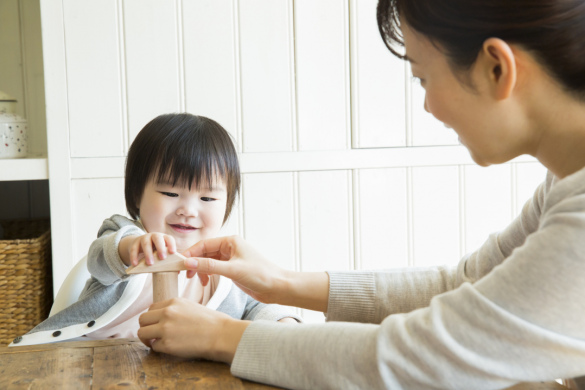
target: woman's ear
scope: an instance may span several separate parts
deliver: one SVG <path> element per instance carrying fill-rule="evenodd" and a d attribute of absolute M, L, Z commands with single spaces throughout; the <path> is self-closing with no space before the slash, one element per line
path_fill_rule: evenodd
<path fill-rule="evenodd" d="M 489 83 L 489 88 L 494 98 L 498 100 L 509 98 L 516 84 L 517 76 L 516 59 L 512 48 L 504 41 L 498 38 L 489 38 L 484 43 L 478 60 L 482 62 L 482 68 L 488 77 Z"/>

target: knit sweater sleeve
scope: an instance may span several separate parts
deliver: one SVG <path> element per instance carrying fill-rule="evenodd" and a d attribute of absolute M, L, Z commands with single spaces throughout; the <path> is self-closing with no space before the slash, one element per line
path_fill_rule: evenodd
<path fill-rule="evenodd" d="M 373 388 L 412 389 L 469 388 L 478 389 L 503 388 L 522 381 L 532 382 L 585 375 L 585 301 L 581 298 L 585 283 L 585 207 L 585 185 L 578 184 L 581 194 L 567 194 L 572 188 L 561 189 L 544 201 L 525 208 L 522 218 L 493 240 L 504 260 L 477 259 L 477 264 L 469 264 L 469 258 L 454 271 L 424 270 L 419 279 L 416 272 L 357 273 L 331 277 L 331 295 L 337 294 L 367 305 L 360 313 L 358 307 L 348 308 L 331 298 L 328 319 L 344 317 L 337 311 L 354 310 L 345 318 L 354 321 L 361 315 L 374 324 L 333 322 L 298 326 L 278 326 L 262 321 L 254 322 L 245 331 L 232 364 L 232 374 L 248 379 L 289 388 Z M 348 288 L 348 284 L 361 286 L 352 294 L 332 290 Z M 385 313 L 377 311 L 380 303 L 388 315 L 377 324 Z M 532 212 L 537 212 L 540 218 L 530 221 Z M 520 243 L 511 250 L 507 247 L 515 240 Z M 403 300 L 415 300 L 412 304 L 395 303 Z M 423 294 L 416 294 L 417 287 L 424 290 Z M 578 179 L 584 183 L 585 173 Z M 392 297 L 398 290 L 402 295 Z"/>
<path fill-rule="evenodd" d="M 125 271 L 127 267 L 123 262 L 119 255 L 118 248 L 120 241 L 125 237 L 131 235 L 142 235 L 146 233 L 136 222 L 119 215 L 114 215 L 110 218 L 105 220 L 99 230 L 98 237 L 91 245 L 88 254 L 88 269 L 92 277 L 104 285 L 111 285 L 117 281 L 128 278 Z"/>

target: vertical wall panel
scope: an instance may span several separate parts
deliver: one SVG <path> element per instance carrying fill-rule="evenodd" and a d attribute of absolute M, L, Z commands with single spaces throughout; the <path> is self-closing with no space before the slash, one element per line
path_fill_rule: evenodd
<path fill-rule="evenodd" d="M 63 0 L 67 64 L 69 117 L 70 123 L 70 145 L 72 157 L 123 156 L 124 137 L 123 132 L 124 127 L 123 118 L 120 52 L 118 2 L 114 0 L 96 2 L 87 0 Z"/>
<path fill-rule="evenodd" d="M 126 63 L 126 72 L 128 103 L 128 118 L 129 138 L 130 144 L 140 129 L 153 118 L 160 114 L 180 111 L 179 92 L 179 61 L 177 25 L 177 10 L 174 1 L 161 2 L 154 0 L 124 0 L 124 16 Z"/>
<path fill-rule="evenodd" d="M 352 216 L 351 180 L 349 171 L 335 171 L 299 172 L 299 188 L 301 264 L 300 269 L 304 271 L 345 270 L 354 268 L 353 262 L 352 227 L 353 223 Z M 324 322 L 323 313 L 307 310 L 302 310 L 303 317 L 309 322 Z"/>
<path fill-rule="evenodd" d="M 237 20 L 235 0 L 204 0 L 202 1 L 183 1 L 183 34 L 185 58 L 185 78 L 186 110 L 192 113 L 209 117 L 217 121 L 229 131 L 239 143 L 239 126 L 238 111 L 240 107 L 236 74 L 239 70 L 237 66 L 237 48 L 236 36 Z"/>
<path fill-rule="evenodd" d="M 364 169 L 358 171 L 357 199 L 358 207 L 355 211 L 359 235 L 358 265 L 360 269 L 382 269 L 408 266 L 408 231 L 407 227 L 408 219 L 408 210 L 406 169 Z"/>
<path fill-rule="evenodd" d="M 412 99 L 410 108 L 412 115 L 412 142 L 413 146 L 444 145 L 458 145 L 458 137 L 454 130 L 447 128 L 431 114 L 425 111 L 424 106 L 425 96 L 425 92 L 418 81 L 412 81 L 411 85 L 412 95 Z"/>
<path fill-rule="evenodd" d="M 465 240 L 465 252 L 470 252 L 479 248 L 491 233 L 504 229 L 510 222 L 512 218 L 512 192 L 511 165 L 495 165 L 488 168 L 472 165 L 464 167 L 465 175 L 465 200 L 465 220 L 464 232 Z"/>
<path fill-rule="evenodd" d="M 352 208 L 350 192 L 351 188 L 347 171 L 337 171 L 299 172 L 300 233 L 301 255 L 301 271 L 318 271 L 330 269 L 353 269 L 351 212 Z"/>
<path fill-rule="evenodd" d="M 87 254 L 90 245 L 97 237 L 98 231 L 104 220 L 115 214 L 127 215 L 125 206 L 124 195 L 124 180 L 121 178 L 107 179 L 73 180 L 72 185 L 73 232 L 74 254 L 75 258 L 71 260 L 73 265 L 82 257 Z"/>
<path fill-rule="evenodd" d="M 244 152 L 292 151 L 295 128 L 294 113 L 294 74 L 292 52 L 293 33 L 292 18 L 292 0 L 247 0 L 239 3 L 240 8 L 240 29 L 241 73 L 244 141 L 243 141 Z"/>
<path fill-rule="evenodd" d="M 546 178 L 547 170 L 543 165 L 538 162 L 532 162 L 528 163 L 514 163 L 516 172 L 516 198 L 515 200 L 516 214 L 520 214 L 525 203 L 532 198 L 536 189 Z"/>
<path fill-rule="evenodd" d="M 348 5 L 347 0 L 298 0 L 294 2 L 296 75 L 299 145 L 299 150 L 318 150 L 347 149 L 350 133 L 349 112 L 349 71 L 348 56 L 349 46 Z"/>
<path fill-rule="evenodd" d="M 456 264 L 460 258 L 459 223 L 459 181 L 458 168 L 450 165 L 445 167 L 434 167 L 412 168 L 413 231 L 414 247 L 414 266 L 420 266 L 451 264 Z"/>
<path fill-rule="evenodd" d="M 376 19 L 376 0 L 351 0 L 350 14 L 351 36 L 351 67 L 353 147 L 358 148 L 400 146 L 406 146 L 405 64 L 390 53 L 384 44 L 378 31 Z"/>
<path fill-rule="evenodd" d="M 294 270 L 296 266 L 296 254 L 297 250 L 295 239 L 296 234 L 293 174 L 289 172 L 285 173 L 253 174 L 244 175 L 243 196 L 245 222 L 244 226 L 245 238 L 273 262 L 284 268 Z"/>

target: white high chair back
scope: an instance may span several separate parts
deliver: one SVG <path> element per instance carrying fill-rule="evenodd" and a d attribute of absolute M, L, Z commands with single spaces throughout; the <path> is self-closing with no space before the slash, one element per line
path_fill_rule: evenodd
<path fill-rule="evenodd" d="M 83 256 L 69 273 L 60 288 L 56 296 L 50 312 L 49 317 L 61 311 L 77 301 L 87 281 L 91 276 L 87 268 L 87 256 Z"/>

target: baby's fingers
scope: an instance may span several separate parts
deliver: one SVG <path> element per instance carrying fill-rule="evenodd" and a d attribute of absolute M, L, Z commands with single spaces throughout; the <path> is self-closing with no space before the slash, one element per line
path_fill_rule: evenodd
<path fill-rule="evenodd" d="M 145 257 L 145 263 L 148 265 L 153 265 L 154 263 L 154 258 L 153 254 L 152 241 L 148 234 L 143 236 L 142 237 L 140 241 L 140 245 Z"/>
<path fill-rule="evenodd" d="M 177 249 L 176 250 L 176 245 L 174 237 L 168 235 L 164 235 L 164 241 L 165 239 L 167 249 L 169 254 L 171 254 L 176 253 Z"/>
<path fill-rule="evenodd" d="M 158 254 L 158 259 L 162 260 L 166 258 L 167 249 L 165 240 L 164 235 L 160 234 L 153 234 L 151 239 Z"/>
<path fill-rule="evenodd" d="M 130 248 L 130 261 L 132 266 L 137 266 L 139 261 L 138 257 L 140 249 L 140 241 L 141 240 L 137 239 L 132 244 Z"/>

